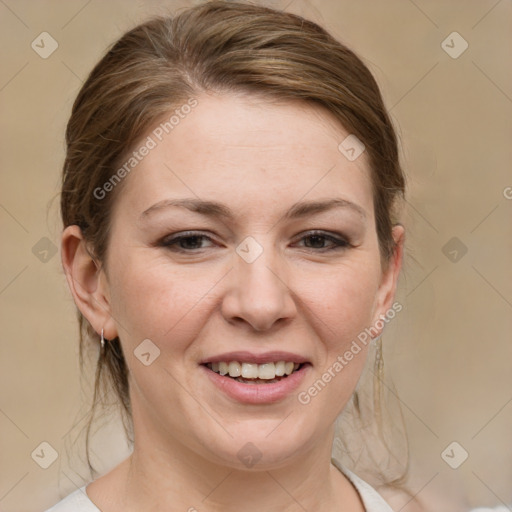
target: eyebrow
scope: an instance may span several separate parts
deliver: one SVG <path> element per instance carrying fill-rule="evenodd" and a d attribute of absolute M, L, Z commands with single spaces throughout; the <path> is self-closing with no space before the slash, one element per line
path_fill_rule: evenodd
<path fill-rule="evenodd" d="M 181 199 L 166 199 L 158 202 L 148 208 L 140 215 L 139 220 L 143 220 L 151 214 L 158 211 L 171 207 L 181 207 L 206 216 L 231 220 L 237 216 L 229 208 L 221 203 L 193 198 L 183 198 Z M 351 210 L 355 212 L 366 221 L 366 212 L 360 205 L 344 199 L 334 198 L 329 200 L 300 202 L 294 204 L 284 215 L 284 219 L 292 219 L 304 217 L 308 215 L 322 213 L 337 208 L 343 208 Z"/>

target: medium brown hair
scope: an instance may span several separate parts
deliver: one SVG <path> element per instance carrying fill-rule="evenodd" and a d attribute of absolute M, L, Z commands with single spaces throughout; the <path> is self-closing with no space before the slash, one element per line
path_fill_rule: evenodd
<path fill-rule="evenodd" d="M 274 100 L 299 100 L 327 109 L 345 130 L 355 135 L 364 143 L 371 173 L 376 226 L 382 262 L 388 263 L 395 249 L 392 233 L 395 204 L 404 193 L 405 179 L 399 161 L 397 138 L 374 77 L 359 57 L 318 25 L 299 16 L 257 5 L 216 0 L 185 10 L 173 17 L 156 17 L 130 30 L 117 41 L 92 70 L 75 100 L 66 131 L 67 151 L 63 169 L 61 212 L 64 226 L 79 225 L 92 256 L 108 270 L 108 246 L 112 207 L 123 186 L 122 182 L 104 197 L 98 198 L 94 191 L 108 182 L 135 145 L 162 116 L 204 92 L 259 94 Z M 129 438 L 131 414 L 127 370 L 119 338 L 108 341 L 97 362 L 93 402 L 87 433 L 88 440 L 95 409 L 100 404 L 102 390 L 113 390 L 120 402 Z M 80 327 L 80 356 L 82 365 L 85 348 L 92 347 L 97 351 L 98 337 L 86 319 L 78 312 Z"/>

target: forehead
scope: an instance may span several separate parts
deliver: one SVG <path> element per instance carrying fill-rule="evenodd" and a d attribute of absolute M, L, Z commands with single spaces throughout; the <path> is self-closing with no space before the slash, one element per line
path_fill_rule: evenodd
<path fill-rule="evenodd" d="M 156 202 L 169 198 L 194 196 L 228 203 L 234 208 L 240 208 L 240 213 L 249 213 L 249 209 L 272 208 L 295 203 L 304 197 L 309 200 L 328 197 L 339 197 L 357 202 L 371 214 L 372 192 L 369 168 L 365 153 L 353 161 L 348 160 L 337 147 L 349 134 L 332 115 L 322 108 L 301 102 L 280 102 L 252 95 L 241 94 L 210 95 L 204 94 L 196 97 L 196 106 L 173 115 L 175 111 L 165 114 L 141 139 L 135 150 L 145 145 L 152 146 L 128 174 L 118 201 L 120 207 L 127 208 L 130 214 L 142 211 Z"/>

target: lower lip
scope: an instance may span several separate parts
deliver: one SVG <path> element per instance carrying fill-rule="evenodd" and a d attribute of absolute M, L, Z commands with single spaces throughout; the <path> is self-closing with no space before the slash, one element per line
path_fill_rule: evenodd
<path fill-rule="evenodd" d="M 267 384 L 248 384 L 239 382 L 229 377 L 223 376 L 211 370 L 204 365 L 200 365 L 201 370 L 205 372 L 209 379 L 222 391 L 231 398 L 241 403 L 254 404 L 266 404 L 280 401 L 288 396 L 299 387 L 311 365 L 307 363 L 287 377 L 282 379 L 278 382 Z"/>

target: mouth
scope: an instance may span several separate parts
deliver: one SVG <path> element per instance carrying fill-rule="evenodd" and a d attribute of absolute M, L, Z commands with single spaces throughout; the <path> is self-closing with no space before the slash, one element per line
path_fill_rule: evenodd
<path fill-rule="evenodd" d="M 199 367 L 212 385 L 229 398 L 238 403 L 257 405 L 267 405 L 289 399 L 303 382 L 313 365 L 308 358 L 292 352 L 279 350 L 260 353 L 248 351 L 236 351 L 207 356 L 199 362 Z"/>
<path fill-rule="evenodd" d="M 219 361 L 202 363 L 202 365 L 218 375 L 223 376 L 244 384 L 270 384 L 277 383 L 288 378 L 291 375 L 301 370 L 310 363 L 305 362 L 300 363 L 291 361 L 280 360 L 267 362 L 261 364 L 248 362 L 234 361 Z"/>

